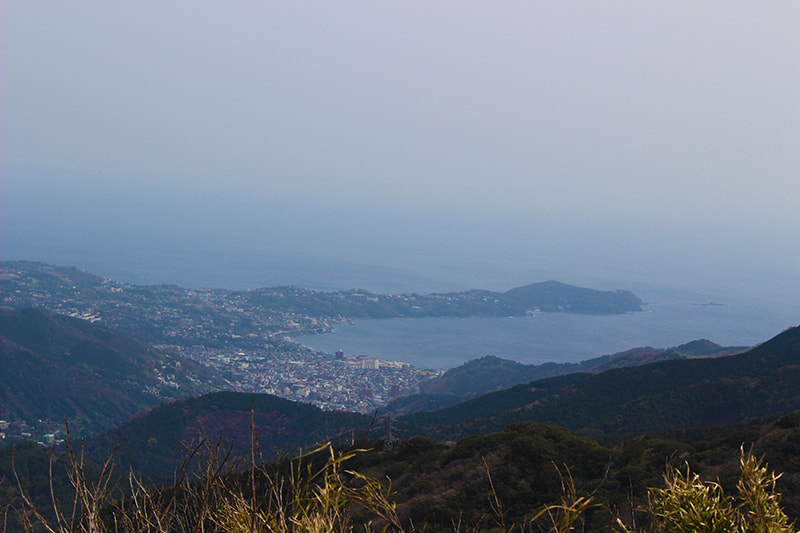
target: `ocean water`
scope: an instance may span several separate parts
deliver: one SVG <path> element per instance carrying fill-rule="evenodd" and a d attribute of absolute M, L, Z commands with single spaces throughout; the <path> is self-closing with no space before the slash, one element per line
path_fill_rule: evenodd
<path fill-rule="evenodd" d="M 502 291 L 525 284 L 550 279 L 597 289 L 629 289 L 649 303 L 644 312 L 613 316 L 546 314 L 525 318 L 368 320 L 339 324 L 334 333 L 295 339 L 316 349 L 368 355 L 429 368 L 449 368 L 488 354 L 528 363 L 578 361 L 641 346 L 667 348 L 703 337 L 723 345 L 755 345 L 800 322 L 800 280 L 792 263 L 773 263 L 756 254 L 767 270 L 727 260 L 727 269 L 704 262 L 701 269 L 682 269 L 685 262 L 673 247 L 668 261 L 642 261 L 652 254 L 637 248 L 635 257 L 603 251 L 608 262 L 604 267 L 568 255 L 551 263 L 546 258 L 560 256 L 529 244 L 544 259 L 536 260 L 516 255 L 519 239 L 508 238 L 516 252 L 506 254 L 468 245 L 469 251 L 441 247 L 447 227 L 429 230 L 435 246 L 409 245 L 415 235 L 407 236 L 404 247 L 385 240 L 391 232 L 377 223 L 360 225 L 374 230 L 370 238 L 333 224 L 340 218 L 328 210 L 323 218 L 299 211 L 306 229 L 294 234 L 284 220 L 295 220 L 287 210 L 260 209 L 275 219 L 252 219 L 232 207 L 223 211 L 234 218 L 220 228 L 216 217 L 207 217 L 197 205 L 178 209 L 165 198 L 151 212 L 169 220 L 139 216 L 143 202 L 130 202 L 131 220 L 121 219 L 106 225 L 104 217 L 84 213 L 84 200 L 41 203 L 39 194 L 31 194 L 27 201 L 8 203 L 0 246 L 0 259 L 24 259 L 77 267 L 99 275 L 136 284 L 174 283 L 182 286 L 238 289 L 290 285 L 322 290 L 361 288 L 388 293 L 418 292 L 422 293 L 486 289 Z M 124 209 L 103 198 L 94 199 L 110 213 Z"/>
<path fill-rule="evenodd" d="M 643 312 L 609 316 L 599 316 L 544 313 L 531 317 L 503 318 L 447 318 L 368 320 L 338 324 L 334 333 L 293 339 L 316 349 L 331 353 L 341 348 L 348 354 L 368 355 L 388 360 L 404 361 L 422 368 L 446 369 L 488 354 L 529 364 L 579 361 L 642 346 L 665 348 L 704 338 L 722 345 L 750 346 L 763 342 L 789 327 L 800 324 L 800 306 L 795 283 L 740 283 L 726 290 L 668 282 L 643 282 L 632 279 L 604 286 L 586 280 L 581 286 L 630 289 L 648 303 Z M 333 290 L 359 287 L 382 292 L 438 292 L 480 288 L 503 290 L 528 282 L 560 278 L 556 275 L 499 269 L 410 272 L 406 269 L 311 260 L 265 254 L 239 256 L 189 250 L 165 256 L 149 254 L 134 246 L 122 247 L 115 254 L 104 250 L 91 251 L 78 246 L 65 248 L 63 254 L 19 250 L 1 258 L 39 260 L 53 264 L 75 266 L 100 275 L 137 284 L 174 283 L 187 287 L 249 288 L 290 284 L 321 290 Z"/>
<path fill-rule="evenodd" d="M 665 348 L 704 338 L 725 346 L 753 346 L 800 322 L 800 309 L 792 305 L 696 302 L 688 301 L 665 301 L 646 304 L 644 312 L 604 316 L 546 313 L 528 317 L 498 318 L 444 318 L 361 320 L 337 325 L 333 333 L 298 337 L 293 340 L 330 354 L 342 348 L 347 355 L 361 355 L 406 362 L 422 368 L 446 369 L 485 355 L 492 355 L 529 364 L 539 364 L 550 361 L 561 362 L 575 362 L 642 346 Z"/>

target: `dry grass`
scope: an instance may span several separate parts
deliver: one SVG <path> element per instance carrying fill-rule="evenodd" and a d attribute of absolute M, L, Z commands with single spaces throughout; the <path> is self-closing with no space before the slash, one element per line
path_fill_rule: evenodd
<path fill-rule="evenodd" d="M 258 462 L 255 445 L 241 462 L 231 458 L 219 441 L 212 445 L 206 442 L 192 449 L 170 488 L 152 489 L 132 473 L 122 480 L 114 475 L 114 455 L 90 476 L 81 448 L 67 447 L 73 493 L 70 505 L 63 509 L 51 484 L 52 509 L 44 516 L 17 480 L 25 503 L 20 515 L 25 533 L 173 533 L 289 533 L 412 532 L 426 529 L 402 524 L 391 496 L 390 485 L 346 469 L 346 462 L 362 450 L 352 448 L 339 453 L 328 443 L 279 465 Z M 768 471 L 761 461 L 742 450 L 741 473 L 736 496 L 726 495 L 719 483 L 703 481 L 689 470 L 667 469 L 664 488 L 650 489 L 649 505 L 643 510 L 649 518 L 650 533 L 693 532 L 723 532 L 796 533 L 780 506 L 780 495 L 774 490 L 778 475 Z M 521 524 L 507 524 L 487 465 L 486 470 L 494 522 L 481 522 L 470 527 L 454 520 L 453 532 L 489 530 L 503 533 L 537 531 L 556 533 L 583 531 L 585 512 L 601 505 L 591 495 L 579 496 L 568 469 L 562 476 L 562 502 L 546 507 Z M 643 531 L 618 520 L 607 528 L 622 533 L 639 533 Z M 200 469 L 190 473 L 188 465 L 196 458 L 202 458 Z"/>
<path fill-rule="evenodd" d="M 219 439 L 214 443 L 206 440 L 190 449 L 171 486 L 166 488 L 152 488 L 133 472 L 122 478 L 114 473 L 116 452 L 112 454 L 99 469 L 90 469 L 82 445 L 75 449 L 67 438 L 68 474 L 72 492 L 67 499 L 71 504 L 64 506 L 53 485 L 53 454 L 50 463 L 50 510 L 39 509 L 17 476 L 17 483 L 24 506 L 17 513 L 25 533 L 133 533 L 296 532 L 300 533 L 368 531 L 403 531 L 390 496 L 389 485 L 344 469 L 344 463 L 362 450 L 353 448 L 337 453 L 329 442 L 293 459 L 270 463 L 261 461 L 251 422 L 251 445 L 247 457 L 232 458 Z M 371 521 L 360 520 L 360 516 L 369 516 Z M 2 532 L 8 531 L 5 519 Z"/>
<path fill-rule="evenodd" d="M 780 494 L 775 491 L 775 483 L 780 476 L 769 471 L 762 461 L 742 449 L 740 461 L 741 475 L 737 485 L 737 495 L 726 495 L 718 482 L 702 481 L 699 476 L 690 472 L 688 467 L 683 471 L 669 466 L 664 477 L 666 486 L 662 489 L 650 489 L 650 502 L 646 512 L 651 518 L 651 531 L 658 533 L 744 533 L 748 532 L 769 533 L 793 533 L 797 531 L 780 506 Z M 634 533 L 635 529 L 629 529 L 619 522 L 623 532 Z"/>

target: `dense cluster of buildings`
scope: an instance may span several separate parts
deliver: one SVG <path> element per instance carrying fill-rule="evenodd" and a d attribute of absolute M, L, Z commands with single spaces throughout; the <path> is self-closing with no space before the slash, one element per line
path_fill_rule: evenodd
<path fill-rule="evenodd" d="M 217 369 L 236 391 L 266 393 L 301 402 L 311 403 L 323 409 L 353 411 L 363 413 L 373 412 L 392 399 L 414 392 L 419 382 L 435 375 L 434 371 L 422 370 L 404 363 L 380 360 L 375 358 L 362 356 L 349 356 L 340 351 L 333 355 L 300 348 L 288 357 L 283 354 L 278 356 L 265 350 L 234 351 L 197 346 L 182 348 L 161 346 L 162 349 L 180 350 L 182 355 Z"/>

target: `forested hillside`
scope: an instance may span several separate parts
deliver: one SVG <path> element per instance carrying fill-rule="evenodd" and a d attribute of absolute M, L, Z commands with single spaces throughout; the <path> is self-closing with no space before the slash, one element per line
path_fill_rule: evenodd
<path fill-rule="evenodd" d="M 500 430 L 510 424 L 527 421 L 554 424 L 588 435 L 653 431 L 730 423 L 788 412 L 800 408 L 800 328 L 795 327 L 744 353 L 718 358 L 684 359 L 670 360 L 637 367 L 615 369 L 593 375 L 577 374 L 537 381 L 480 397 L 439 411 L 399 417 L 398 424 L 408 434 L 425 434 L 450 439 Z"/>
<path fill-rule="evenodd" d="M 294 455 L 321 442 L 351 442 L 364 436 L 374 427 L 372 417 L 352 413 L 325 412 L 312 405 L 294 402 L 269 395 L 226 392 L 218 392 L 162 404 L 91 440 L 88 446 L 94 457 L 106 457 L 118 446 L 126 468 L 148 475 L 167 477 L 180 465 L 188 450 L 202 442 L 220 443 L 223 449 L 230 449 L 235 456 L 244 452 L 251 445 L 251 431 L 259 456 L 267 460 Z"/>
<path fill-rule="evenodd" d="M 49 419 L 62 429 L 65 419 L 71 423 L 76 435 L 84 431 L 91 433 L 110 428 L 136 413 L 170 399 L 195 395 L 222 385 L 222 381 L 213 370 L 175 355 L 160 352 L 142 343 L 99 324 L 33 309 L 11 310 L 0 308 L 0 419 L 11 420 Z"/>
<path fill-rule="evenodd" d="M 701 339 L 667 349 L 648 347 L 633 348 L 626 351 L 585 360 L 578 363 L 564 363 L 524 364 L 490 355 L 470 361 L 446 371 L 443 375 L 423 382 L 419 385 L 420 393 L 409 397 L 401 398 L 387 405 L 385 411 L 400 415 L 418 411 L 432 411 L 479 395 L 510 388 L 516 385 L 574 373 L 599 373 L 616 368 L 632 367 L 665 360 L 704 357 L 720 357 L 746 351 L 748 347 L 736 346 L 724 347 L 705 339 Z"/>
<path fill-rule="evenodd" d="M 164 524 L 198 524 L 198 504 L 203 503 L 203 490 L 212 490 L 216 497 L 207 502 L 208 530 L 223 531 L 226 516 L 245 501 L 251 482 L 261 489 L 254 509 L 275 509 L 272 488 L 280 481 L 298 492 L 286 493 L 284 512 L 299 518 L 301 508 L 308 512 L 304 518 L 330 516 L 319 513 L 331 503 L 354 512 L 337 518 L 354 524 L 380 526 L 387 515 L 375 511 L 391 510 L 400 531 L 514 531 L 530 524 L 530 519 L 549 505 L 570 504 L 591 497 L 575 524 L 587 532 L 611 531 L 618 518 L 628 525 L 647 525 L 652 518 L 645 510 L 650 503 L 651 489 L 665 488 L 665 467 L 698 473 L 701 480 L 716 481 L 726 494 L 736 494 L 740 472 L 739 461 L 743 449 L 764 460 L 772 470 L 787 473 L 777 479 L 774 489 L 783 496 L 779 503 L 792 521 L 800 517 L 800 484 L 795 473 L 800 470 L 800 412 L 741 424 L 675 432 L 621 436 L 602 441 L 583 437 L 556 426 L 527 423 L 515 424 L 495 433 L 445 443 L 419 435 L 387 447 L 385 440 L 364 439 L 331 454 L 328 448 L 294 463 L 283 462 L 261 465 L 249 473 L 249 451 L 211 459 L 213 477 L 203 478 L 209 470 L 200 470 L 200 482 L 170 479 L 162 492 L 150 492 L 147 509 L 130 501 L 128 509 L 168 511 L 161 518 Z M 28 444 L 17 449 L 15 461 L 22 483 L 51 521 L 48 451 Z M 52 473 L 55 492 L 70 502 L 69 457 L 57 452 Z M 13 485 L 0 482 L 0 510 L 5 504 L 22 505 Z M 11 477 L 11 449 L 0 449 L 0 476 Z M 120 509 L 111 492 L 105 498 L 105 517 Z M 127 484 L 123 463 L 120 477 L 110 475 L 109 482 Z M 9 516 L 10 531 L 20 530 L 14 511 Z M 88 463 L 87 474 L 94 480 L 100 470 Z M 221 473 L 238 464 L 243 475 Z M 364 493 L 364 479 L 379 483 Z M 549 516 L 535 525 L 550 528 Z M 166 506 L 174 495 L 179 495 L 170 508 Z M 307 476 L 316 474 L 315 480 L 307 485 Z M 202 460 L 209 460 L 208 450 L 203 450 Z M 142 519 L 137 513 L 128 518 Z M 146 498 L 140 487 L 139 498 Z M 117 464 L 125 457 L 119 453 Z"/>

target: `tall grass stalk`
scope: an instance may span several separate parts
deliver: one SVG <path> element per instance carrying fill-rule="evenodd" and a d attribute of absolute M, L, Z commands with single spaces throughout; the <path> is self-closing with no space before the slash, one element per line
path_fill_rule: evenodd
<path fill-rule="evenodd" d="M 651 520 L 650 531 L 656 533 L 796 533 L 796 529 L 780 507 L 780 494 L 774 489 L 779 476 L 769 471 L 762 461 L 742 448 L 740 452 L 740 465 L 741 473 L 735 497 L 727 495 L 719 483 L 701 480 L 699 476 L 690 472 L 688 466 L 683 470 L 669 466 L 664 476 L 665 488 L 649 489 L 649 506 L 645 510 Z M 629 529 L 618 520 L 622 532 L 634 533 L 635 529 Z"/>
<path fill-rule="evenodd" d="M 244 468 L 230 457 L 230 449 L 225 449 L 219 440 L 213 445 L 204 442 L 193 448 L 177 474 L 171 488 L 153 489 L 131 472 L 122 485 L 114 472 L 114 454 L 106 460 L 95 476 L 89 474 L 82 447 L 75 449 L 68 445 L 69 479 L 74 492 L 71 505 L 65 512 L 52 485 L 52 455 L 51 460 L 51 488 L 52 516 L 45 516 L 28 494 L 19 478 L 17 482 L 25 507 L 20 513 L 24 531 L 31 533 L 42 531 L 53 533 L 225 532 L 238 533 L 287 532 L 308 533 L 366 531 L 403 531 L 390 495 L 389 485 L 344 468 L 344 463 L 362 450 L 352 449 L 338 453 L 329 442 L 280 466 L 272 464 L 256 464 L 256 452 L 249 452 L 249 465 Z M 202 459 L 199 469 L 190 476 L 189 467 L 196 455 Z"/>

